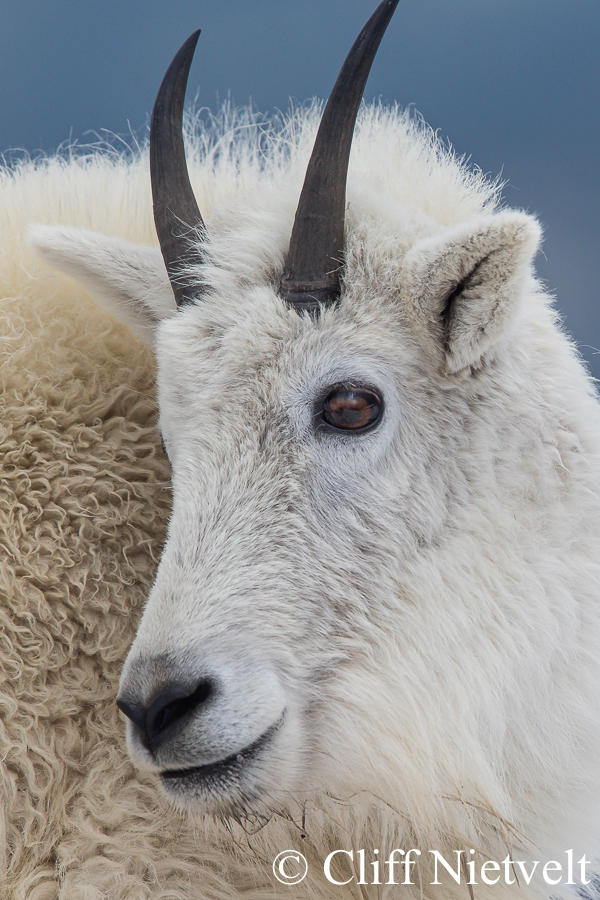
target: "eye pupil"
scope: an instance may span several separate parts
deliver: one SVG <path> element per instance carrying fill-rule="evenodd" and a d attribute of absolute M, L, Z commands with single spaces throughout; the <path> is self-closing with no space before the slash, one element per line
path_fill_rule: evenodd
<path fill-rule="evenodd" d="M 355 431 L 364 429 L 372 425 L 379 419 L 383 402 L 380 397 L 372 391 L 364 389 L 356 390 L 336 390 L 330 393 L 323 404 L 322 416 L 326 423 L 337 429 Z"/>

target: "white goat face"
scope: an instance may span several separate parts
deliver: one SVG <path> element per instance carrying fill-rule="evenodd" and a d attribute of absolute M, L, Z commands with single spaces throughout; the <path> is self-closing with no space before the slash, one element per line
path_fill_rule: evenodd
<path fill-rule="evenodd" d="M 404 546 L 430 537 L 444 512 L 432 510 L 432 495 L 416 465 L 395 460 L 414 427 L 404 412 L 402 359 L 388 331 L 374 320 L 365 337 L 348 300 L 315 322 L 286 309 L 273 291 L 257 288 L 244 304 L 244 314 L 226 325 L 218 297 L 164 323 L 159 340 L 161 429 L 173 468 L 173 516 L 168 541 L 155 586 L 123 676 L 121 698 L 156 712 L 144 744 L 145 730 L 129 723 L 129 744 L 134 757 L 161 772 L 165 789 L 179 796 L 196 796 L 209 803 L 240 802 L 332 781 L 331 758 L 321 752 L 331 743 L 326 722 L 330 719 L 327 684 L 347 661 L 373 649 L 368 638 L 363 648 L 355 633 L 375 634 Z M 327 425 L 319 411 L 324 397 L 353 387 L 382 395 L 383 411 L 371 429 L 344 432 Z M 390 520 L 399 546 L 390 557 Z"/>
<path fill-rule="evenodd" d="M 157 578 L 122 676 L 119 704 L 128 717 L 128 745 L 135 762 L 158 773 L 166 792 L 184 804 L 197 802 L 218 813 L 281 804 L 289 794 L 324 789 L 345 793 L 390 785 L 403 802 L 423 784 L 439 795 L 480 776 L 473 755 L 459 775 L 453 762 L 444 773 L 446 735 L 462 728 L 465 745 L 496 711 L 497 672 L 475 691 L 466 688 L 457 657 L 447 646 L 456 610 L 438 603 L 430 583 L 417 605 L 419 567 L 429 556 L 468 505 L 477 473 L 495 442 L 475 435 L 494 421 L 499 434 L 505 401 L 503 380 L 495 378 L 531 282 L 530 263 L 539 239 L 538 225 L 524 213 L 473 214 L 450 227 L 417 210 L 396 220 L 384 213 L 346 224 L 344 283 L 338 302 L 324 304 L 318 317 L 289 306 L 272 285 L 279 283 L 291 225 L 289 211 L 271 211 L 251 203 L 219 234 L 201 239 L 185 274 L 185 290 L 201 289 L 201 298 L 172 310 L 158 252 L 68 229 L 38 229 L 33 238 L 47 259 L 82 279 L 97 294 L 112 301 L 140 334 L 161 318 L 156 338 L 161 431 L 173 473 L 173 515 Z M 376 758 L 372 758 L 370 724 L 376 718 L 380 737 Z M 246 248 L 248 230 L 260 251 L 253 262 Z M 513 637 L 508 627 L 502 637 L 510 648 Z"/>

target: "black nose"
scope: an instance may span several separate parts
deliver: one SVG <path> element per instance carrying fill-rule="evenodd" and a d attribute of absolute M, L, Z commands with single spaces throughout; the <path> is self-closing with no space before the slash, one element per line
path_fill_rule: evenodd
<path fill-rule="evenodd" d="M 195 686 L 177 684 L 171 685 L 155 696 L 146 708 L 128 695 L 117 698 L 117 706 L 137 727 L 143 745 L 154 754 L 162 742 L 167 738 L 171 738 L 181 730 L 185 725 L 213 695 L 215 691 L 214 685 L 210 679 L 203 679 Z"/>

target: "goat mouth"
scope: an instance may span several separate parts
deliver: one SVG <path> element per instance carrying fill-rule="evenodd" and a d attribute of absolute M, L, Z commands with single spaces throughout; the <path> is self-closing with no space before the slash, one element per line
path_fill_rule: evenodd
<path fill-rule="evenodd" d="M 279 720 L 270 726 L 251 744 L 222 759 L 212 763 L 180 769 L 164 770 L 160 773 L 161 780 L 167 792 L 177 794 L 191 791 L 221 793 L 238 786 L 246 769 L 260 757 L 272 742 L 283 721 L 283 714 Z"/>

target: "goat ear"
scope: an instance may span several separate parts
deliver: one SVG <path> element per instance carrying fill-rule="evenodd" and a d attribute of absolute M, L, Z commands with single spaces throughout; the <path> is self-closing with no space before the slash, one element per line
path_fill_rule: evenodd
<path fill-rule="evenodd" d="M 176 306 L 160 250 L 144 245 L 133 244 L 125 240 L 74 228 L 42 226 L 38 224 L 29 231 L 30 243 L 42 258 L 51 265 L 80 281 L 95 299 L 101 303 L 143 341 L 151 344 L 156 326 L 160 320 L 175 313 Z"/>
<path fill-rule="evenodd" d="M 503 212 L 462 225 L 441 236 L 421 241 L 408 252 L 403 265 L 402 284 L 409 307 L 421 328 L 425 325 L 443 345 L 447 373 L 455 373 L 469 366 L 477 366 L 485 355 L 509 336 L 531 272 L 531 262 L 541 240 L 541 229 L 535 219 L 521 212 Z"/>

